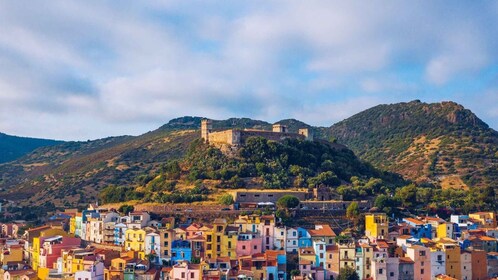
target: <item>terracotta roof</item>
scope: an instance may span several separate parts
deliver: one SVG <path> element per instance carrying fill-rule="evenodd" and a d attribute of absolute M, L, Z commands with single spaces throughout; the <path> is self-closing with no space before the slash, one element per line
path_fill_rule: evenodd
<path fill-rule="evenodd" d="M 47 225 L 42 225 L 44 226 L 35 227 L 37 228 L 32 228 L 27 230 L 28 232 L 33 231 L 47 229 L 51 228 L 51 227 Z"/>
<path fill-rule="evenodd" d="M 7 272 L 12 276 L 31 275 L 35 274 L 36 276 L 36 272 L 34 270 L 28 269 L 26 270 L 10 270 L 5 272 L 5 273 Z"/>
<path fill-rule="evenodd" d="M 311 265 L 312 262 L 309 260 L 308 260 L 303 259 L 299 261 L 299 264 L 302 265 Z"/>
<path fill-rule="evenodd" d="M 498 239 L 487 236 L 482 236 L 478 238 L 482 239 L 480 240 L 489 241 L 498 241 L 496 240 Z"/>
<path fill-rule="evenodd" d="M 376 243 L 378 247 L 383 248 L 387 248 L 389 247 L 388 243 L 384 240 L 377 240 Z"/>
<path fill-rule="evenodd" d="M 312 229 L 308 230 L 309 234 L 312 236 L 330 236 L 335 237 L 336 235 L 335 233 L 329 225 L 316 225 L 315 228 L 316 229 Z"/>
<path fill-rule="evenodd" d="M 456 278 L 454 278 L 444 274 L 439 274 L 435 276 L 435 279 L 448 280 L 459 280 Z"/>
<path fill-rule="evenodd" d="M 398 239 L 408 239 L 414 237 L 410 235 L 401 235 L 396 238 Z"/>
<path fill-rule="evenodd" d="M 399 259 L 400 263 L 414 263 L 414 262 L 411 258 L 407 257 L 400 257 Z"/>
<path fill-rule="evenodd" d="M 424 225 L 425 223 L 417 219 L 411 218 L 404 218 L 404 220 L 417 225 Z"/>

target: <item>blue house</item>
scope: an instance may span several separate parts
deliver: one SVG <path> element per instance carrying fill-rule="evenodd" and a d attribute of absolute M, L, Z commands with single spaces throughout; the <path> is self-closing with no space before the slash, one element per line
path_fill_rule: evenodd
<path fill-rule="evenodd" d="M 298 234 L 298 247 L 300 248 L 307 247 L 311 247 L 312 245 L 311 235 L 309 233 L 306 229 L 299 227 L 297 228 Z"/>
<path fill-rule="evenodd" d="M 431 239 L 432 237 L 432 225 L 428 223 L 425 223 L 419 220 L 412 218 L 404 218 L 403 221 L 409 225 L 411 226 L 410 231 L 410 235 L 416 238 L 427 238 Z"/>
<path fill-rule="evenodd" d="M 286 267 L 287 261 L 287 256 L 286 254 L 282 254 L 277 256 L 277 262 L 278 266 L 282 267 Z M 285 270 L 282 270 L 278 271 L 278 279 L 287 279 L 287 275 Z"/>
<path fill-rule="evenodd" d="M 176 264 L 181 261 L 187 261 L 191 262 L 192 258 L 192 246 L 191 241 L 185 240 L 176 240 L 172 242 L 171 247 L 171 260 L 172 264 Z"/>

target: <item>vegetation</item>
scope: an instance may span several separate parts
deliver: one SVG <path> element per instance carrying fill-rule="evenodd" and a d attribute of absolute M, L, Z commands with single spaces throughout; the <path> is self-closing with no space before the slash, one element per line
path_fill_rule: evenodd
<path fill-rule="evenodd" d="M 285 209 L 289 209 L 294 208 L 298 206 L 300 202 L 298 198 L 296 196 L 290 195 L 285 195 L 278 199 L 278 200 L 276 204 L 278 208 Z"/>
<path fill-rule="evenodd" d="M 119 207 L 118 211 L 123 214 L 128 215 L 129 213 L 134 211 L 134 206 L 129 205 L 125 204 Z"/>
<path fill-rule="evenodd" d="M 321 184 L 332 186 L 339 186 L 341 182 L 348 182 L 352 178 L 366 178 L 381 177 L 386 178 L 390 182 L 401 179 L 394 175 L 378 171 L 369 165 L 357 159 L 351 151 L 346 149 L 339 149 L 325 143 L 290 139 L 280 142 L 269 141 L 261 137 L 248 138 L 245 145 L 238 152 L 236 156 L 230 157 L 224 154 L 218 149 L 210 146 L 199 140 L 192 143 L 182 163 L 187 177 L 191 181 L 208 179 L 221 181 L 219 188 L 239 188 L 244 186 L 244 178 L 259 177 L 263 182 L 263 187 L 270 189 L 285 189 L 293 187 L 306 187 Z"/>
<path fill-rule="evenodd" d="M 349 266 L 347 266 L 345 267 L 340 269 L 339 273 L 338 280 L 359 280 L 359 277 L 356 271 L 356 270 Z"/>
<path fill-rule="evenodd" d="M 0 132 L 0 163 L 12 161 L 25 155 L 40 147 L 47 146 L 51 146 L 56 145 L 62 143 L 62 141 L 49 140 L 43 139 L 30 138 L 13 136 L 7 135 Z"/>
<path fill-rule="evenodd" d="M 219 203 L 223 205 L 232 205 L 234 202 L 233 196 L 230 194 L 226 194 L 222 195 L 219 199 Z"/>
<path fill-rule="evenodd" d="M 329 133 L 337 138 L 339 142 L 347 144 L 360 158 L 369 162 L 381 169 L 399 173 L 412 180 L 419 182 L 432 182 L 446 184 L 448 175 L 463 181 L 457 185 L 454 181 L 449 181 L 448 185 L 455 188 L 461 185 L 484 187 L 490 185 L 494 186 L 498 176 L 498 133 L 490 128 L 470 111 L 453 102 L 447 102 L 431 104 L 423 103 L 417 100 L 411 102 L 377 106 L 362 112 L 332 126 Z"/>
<path fill-rule="evenodd" d="M 357 224 L 357 220 L 360 214 L 360 212 L 359 207 L 357 202 L 352 202 L 348 207 L 346 210 L 346 217 L 351 220 L 355 223 L 355 225 Z"/>

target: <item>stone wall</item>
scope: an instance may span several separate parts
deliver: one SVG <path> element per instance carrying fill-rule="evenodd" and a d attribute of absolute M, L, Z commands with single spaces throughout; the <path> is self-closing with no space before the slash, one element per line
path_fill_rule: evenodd
<path fill-rule="evenodd" d="M 273 191 L 269 190 L 267 191 L 237 191 L 232 194 L 236 203 L 250 203 L 267 202 L 271 202 L 276 203 L 278 199 L 285 195 L 291 195 L 296 196 L 299 200 L 303 201 L 303 200 L 307 199 L 308 193 L 307 191 Z"/>
<path fill-rule="evenodd" d="M 245 143 L 249 137 L 262 137 L 269 140 L 274 141 L 281 141 L 287 138 L 305 140 L 305 136 L 303 135 L 298 134 L 294 133 L 284 133 L 268 131 L 259 131 L 243 130 L 241 131 L 240 132 L 240 141 L 241 143 Z"/>
<path fill-rule="evenodd" d="M 301 209 L 318 210 L 344 210 L 354 201 L 331 200 L 333 201 L 301 201 L 300 205 Z M 361 201 L 357 201 L 360 210 L 366 211 L 372 207 L 372 202 L 367 200 L 363 200 Z"/>

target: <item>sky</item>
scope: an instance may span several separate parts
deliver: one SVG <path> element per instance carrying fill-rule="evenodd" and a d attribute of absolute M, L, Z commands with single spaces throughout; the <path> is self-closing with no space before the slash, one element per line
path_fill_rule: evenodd
<path fill-rule="evenodd" d="M 498 2 L 494 1 L 177 1 L 133 1 L 9 0 L 0 2 L 0 132 L 15 135 L 66 140 L 85 140 L 117 135 L 138 135 L 157 128 L 171 119 L 187 115 L 222 119 L 232 117 L 247 117 L 275 122 L 281 119 L 295 118 L 313 125 L 329 126 L 372 106 L 420 99 L 425 102 L 455 101 L 470 109 L 493 128 L 498 130 Z"/>

